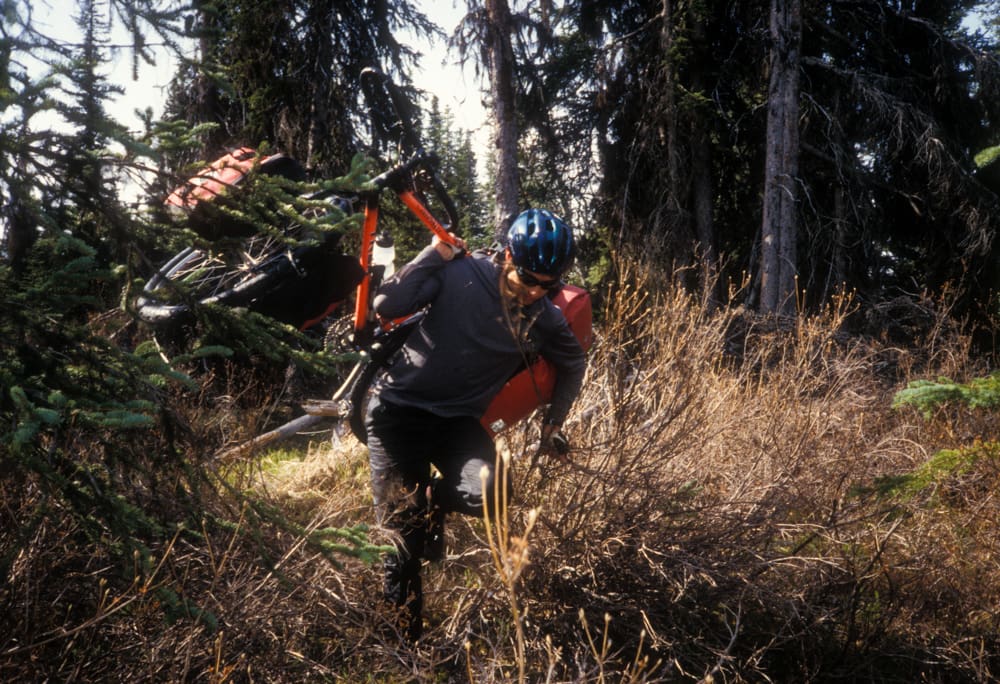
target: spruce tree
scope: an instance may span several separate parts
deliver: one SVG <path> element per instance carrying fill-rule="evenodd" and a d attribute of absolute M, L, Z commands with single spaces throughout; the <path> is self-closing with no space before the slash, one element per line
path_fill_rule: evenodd
<path fill-rule="evenodd" d="M 962 18 L 978 7 L 989 28 L 997 4 L 957 0 L 943 3 L 802 2 L 797 198 L 793 206 L 799 232 L 799 287 L 807 307 L 818 306 L 845 285 L 868 304 L 920 290 L 962 292 L 957 309 L 980 317 L 984 312 L 977 299 L 996 284 L 997 194 L 990 186 L 991 174 L 975 169 L 973 156 L 995 143 L 1000 65 L 996 32 L 974 33 Z M 721 277 L 737 282 L 759 264 L 767 92 L 768 3 L 634 1 L 610 5 L 585 1 L 569 2 L 554 29 L 557 47 L 540 71 L 549 109 L 566 111 L 561 150 L 576 149 L 578 159 L 590 159 L 596 149 L 598 194 L 592 212 L 600 229 L 611 229 L 631 244 L 662 247 L 662 260 L 696 274 L 698 256 L 721 257 L 726 265 Z M 545 146 L 533 145 L 534 157 L 544 156 L 551 167 L 558 164 Z M 525 117 L 541 108 L 537 102 L 522 101 Z"/>
<path fill-rule="evenodd" d="M 99 615 L 109 590 L 74 563 L 96 562 L 120 571 L 117 593 L 139 587 L 155 573 L 154 555 L 180 537 L 192 545 L 232 527 L 227 517 L 245 500 L 256 522 L 294 530 L 294 525 L 236 491 L 220 496 L 229 486 L 208 460 L 217 444 L 201 438 L 205 429 L 183 419 L 184 411 L 198 400 L 199 383 L 166 362 L 130 311 L 136 275 L 149 265 L 144 258 L 164 226 L 126 200 L 136 191 L 125 182 L 160 165 L 162 144 L 191 144 L 191 132 L 150 121 L 150 130 L 138 139 L 108 115 L 106 103 L 116 88 L 104 76 L 110 59 L 107 29 L 122 18 L 136 40 L 136 58 L 144 60 L 151 33 L 167 45 L 180 44 L 184 11 L 163 11 L 159 2 L 82 2 L 77 8 L 80 43 L 64 43 L 47 36 L 34 22 L 30 4 L 16 1 L 5 3 L 0 19 L 0 178 L 2 250 L 0 254 L 0 492 L 5 499 L 0 510 L 0 571 L 6 601 L 36 579 L 25 576 L 24 558 L 36 557 L 45 544 L 65 544 L 66 567 L 45 569 L 49 582 L 28 594 L 49 602 L 1 612 L 0 631 L 6 643 L 39 644 L 26 652 L 40 676 L 55 678 L 49 655 L 62 649 L 60 640 L 46 637 Z M 194 618 L 209 626 L 213 616 L 171 586 L 159 583 L 148 587 L 170 619 Z M 329 544 L 330 531 L 310 541 L 322 554 L 371 554 L 362 534 L 344 530 L 345 546 Z"/>
<path fill-rule="evenodd" d="M 79 6 L 80 46 L 64 45 L 36 31 L 28 6 L 10 2 L 2 19 L 7 53 L 4 97 L 9 103 L 0 138 L 0 158 L 16 161 L 0 168 L 0 184 L 7 199 L 4 209 L 5 252 L 0 262 L 0 367 L 3 391 L 0 397 L 0 472 L 45 493 L 34 505 L 6 509 L 23 515 L 4 523 L 24 533 L 15 544 L 32 538 L 28 530 L 63 508 L 80 526 L 81 533 L 90 539 L 111 538 L 127 558 L 166 532 L 163 519 L 118 489 L 122 482 L 142 480 L 151 485 L 173 468 L 174 446 L 154 428 L 161 422 L 164 391 L 190 382 L 161 361 L 148 346 L 129 344 L 132 332 L 127 316 L 118 309 L 132 245 L 135 220 L 119 198 L 121 171 L 129 163 L 119 150 L 137 148 L 122 126 L 109 119 L 103 106 L 114 89 L 101 74 L 107 59 L 105 30 L 109 19 L 95 2 Z M 0 574 L 7 578 L 18 549 L 3 548 Z M 27 52 L 46 67 L 38 79 L 25 66 Z M 153 501 L 169 492 L 150 487 Z M 189 481 L 186 492 L 194 493 L 200 486 Z M 160 30 L 174 30 L 164 21 Z"/>
<path fill-rule="evenodd" d="M 454 117 L 449 109 L 441 110 L 439 99 L 435 95 L 430 102 L 430 107 L 426 115 L 425 136 L 427 149 L 438 156 L 441 161 L 441 175 L 447 190 L 458 210 L 460 222 L 455 231 L 465 239 L 481 243 L 487 242 L 486 211 L 481 199 L 477 173 L 477 159 L 471 143 L 471 133 L 455 126 Z"/>

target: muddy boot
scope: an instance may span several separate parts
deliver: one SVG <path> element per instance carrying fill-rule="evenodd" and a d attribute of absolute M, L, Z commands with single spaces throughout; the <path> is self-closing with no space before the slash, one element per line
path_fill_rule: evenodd
<path fill-rule="evenodd" d="M 428 515 L 427 529 L 426 533 L 423 557 L 429 561 L 434 562 L 442 561 L 445 557 L 445 512 L 439 507 L 433 505 Z"/>
<path fill-rule="evenodd" d="M 424 541 L 423 558 L 432 562 L 437 562 L 443 560 L 445 556 L 445 532 L 444 528 L 445 514 L 437 495 L 436 490 L 441 481 L 441 477 L 435 477 L 427 487 L 426 492 L 427 507 L 426 522 L 424 533 Z"/>
<path fill-rule="evenodd" d="M 422 582 L 420 574 L 420 558 L 401 559 L 397 553 L 386 557 L 384 564 L 384 598 L 396 612 L 395 617 L 400 634 L 409 642 L 416 642 L 422 636 Z"/>

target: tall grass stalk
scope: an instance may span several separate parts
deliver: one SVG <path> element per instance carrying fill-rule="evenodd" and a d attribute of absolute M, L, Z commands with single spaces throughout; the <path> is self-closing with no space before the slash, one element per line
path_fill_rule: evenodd
<path fill-rule="evenodd" d="M 484 524 L 487 541 L 495 568 L 507 593 L 515 635 L 515 657 L 518 669 L 518 682 L 524 682 L 526 673 L 526 652 L 523 617 L 518 598 L 517 589 L 518 580 L 529 561 L 528 538 L 538 518 L 537 509 L 530 510 L 525 530 L 521 536 L 512 536 L 510 528 L 508 477 L 510 463 L 508 451 L 498 452 L 492 499 L 488 496 L 484 496 Z M 486 492 L 489 488 L 489 469 L 484 466 L 480 473 L 482 491 Z M 489 504 L 491 500 L 495 503 L 491 512 Z"/>

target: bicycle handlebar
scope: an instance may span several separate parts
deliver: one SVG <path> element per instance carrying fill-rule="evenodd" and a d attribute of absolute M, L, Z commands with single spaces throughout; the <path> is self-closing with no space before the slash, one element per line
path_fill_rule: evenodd
<path fill-rule="evenodd" d="M 414 156 L 410 160 L 382 173 L 370 182 L 379 189 L 388 188 L 398 192 L 405 189 L 410 175 L 415 169 L 422 167 L 428 169 L 433 173 L 438 162 L 437 155 L 421 153 Z"/>
<path fill-rule="evenodd" d="M 439 162 L 437 155 L 426 153 L 413 126 L 412 105 L 398 86 L 386 75 L 371 66 L 362 70 L 360 79 L 363 91 L 370 107 L 373 125 L 379 128 L 379 118 L 375 112 L 379 109 L 378 96 L 375 87 L 376 80 L 383 89 L 383 94 L 387 93 L 396 118 L 395 122 L 386 128 L 397 129 L 405 150 L 412 155 L 408 161 L 374 178 L 373 183 L 378 189 L 389 188 L 397 192 L 402 192 L 412 172 L 420 168 L 428 171 L 434 195 L 441 203 L 447 215 L 451 229 L 458 229 L 458 211 L 437 173 Z"/>

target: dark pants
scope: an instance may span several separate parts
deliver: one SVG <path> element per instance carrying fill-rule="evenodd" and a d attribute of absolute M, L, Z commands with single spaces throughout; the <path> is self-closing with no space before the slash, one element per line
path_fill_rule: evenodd
<path fill-rule="evenodd" d="M 433 509 L 438 514 L 453 512 L 482 516 L 484 495 L 480 471 L 486 466 L 489 474 L 485 494 L 491 498 L 489 509 L 492 515 L 495 510 L 493 498 L 496 464 L 496 453 L 493 441 L 475 417 L 444 418 L 419 409 L 398 406 L 375 398 L 370 402 L 366 419 L 374 501 L 379 524 L 395 534 L 396 551 L 384 560 L 386 599 L 397 608 L 403 609 L 402 614 L 407 621 L 407 635 L 412 639 L 419 638 L 422 627 L 422 596 L 420 568 L 428 524 Z M 431 464 L 437 469 L 442 478 L 431 481 Z"/>

